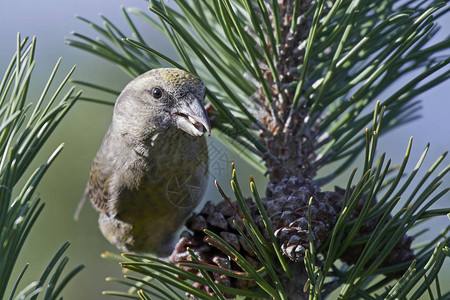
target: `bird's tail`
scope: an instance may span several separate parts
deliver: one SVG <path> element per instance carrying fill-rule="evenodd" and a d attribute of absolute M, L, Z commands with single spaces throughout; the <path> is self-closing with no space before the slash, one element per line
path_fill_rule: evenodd
<path fill-rule="evenodd" d="M 73 217 L 75 221 L 78 221 L 79 217 L 79 216 L 84 205 L 88 196 L 89 188 L 89 182 L 86 186 L 84 193 L 78 204 L 77 208 L 74 214 L 74 217 Z"/>

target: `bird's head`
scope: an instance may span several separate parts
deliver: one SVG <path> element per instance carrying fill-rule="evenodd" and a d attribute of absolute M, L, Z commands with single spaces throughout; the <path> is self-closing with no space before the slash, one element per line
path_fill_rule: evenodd
<path fill-rule="evenodd" d="M 199 78 L 189 73 L 179 69 L 169 68 L 162 68 L 160 69 L 154 69 L 143 74 L 132 81 L 126 86 L 117 100 L 114 111 L 113 123 L 123 129 L 122 131 L 127 130 L 126 134 L 131 134 L 135 136 L 144 136 L 148 133 L 153 131 L 166 130 L 172 127 L 180 129 L 193 136 L 201 136 L 206 132 L 210 134 L 211 128 L 208 116 L 202 103 L 204 99 L 206 88 Z"/>

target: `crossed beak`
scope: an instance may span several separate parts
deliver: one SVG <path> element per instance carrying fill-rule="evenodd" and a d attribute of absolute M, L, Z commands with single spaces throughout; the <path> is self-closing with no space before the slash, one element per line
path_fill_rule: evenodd
<path fill-rule="evenodd" d="M 184 99 L 180 101 L 175 112 L 176 119 L 176 123 L 178 128 L 193 136 L 202 136 L 206 130 L 210 136 L 211 132 L 211 128 L 209 119 L 201 100 L 197 98 L 191 94 L 187 94 Z"/>

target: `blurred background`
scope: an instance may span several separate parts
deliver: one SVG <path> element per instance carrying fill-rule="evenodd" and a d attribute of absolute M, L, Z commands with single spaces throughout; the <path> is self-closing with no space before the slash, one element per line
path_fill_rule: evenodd
<path fill-rule="evenodd" d="M 102 236 L 97 225 L 97 214 L 88 203 L 82 211 L 79 222 L 74 221 L 73 216 L 86 184 L 92 160 L 110 123 L 112 107 L 79 101 L 68 114 L 36 159 L 33 168 L 41 164 L 62 141 L 66 147 L 45 176 L 38 189 L 46 206 L 33 229 L 19 258 L 15 277 L 26 262 L 31 264 L 22 282 L 27 283 L 38 278 L 57 249 L 66 241 L 70 241 L 71 245 L 67 254 L 70 258 L 69 267 L 82 263 L 87 267 L 71 281 L 63 293 L 65 299 L 102 299 L 101 291 L 119 288 L 113 284 L 105 282 L 105 276 L 121 277 L 121 269 L 116 263 L 101 259 L 100 254 L 107 250 L 117 252 Z M 141 0 L 86 0 L 64 1 L 53 0 L 27 1 L 21 0 L 9 1 L 1 0 L 0 5 L 0 70 L 2 74 L 15 51 L 17 32 L 21 32 L 22 37 L 37 35 L 37 63 L 32 81 L 32 91 L 28 98 L 34 104 L 58 58 L 62 56 L 63 61 L 57 78 L 62 79 L 74 64 L 78 65 L 72 79 L 88 81 L 120 91 L 131 80 L 115 66 L 98 58 L 66 45 L 64 39 L 72 30 L 95 38 L 95 32 L 85 23 L 74 17 L 78 15 L 100 24 L 99 12 L 120 28 L 124 33 L 130 34 L 120 7 L 135 7 L 147 12 L 148 2 Z M 410 135 L 415 136 L 408 170 L 412 169 L 427 143 L 432 142 L 423 169 L 428 169 L 437 157 L 450 148 L 450 81 L 422 95 L 422 118 L 390 132 L 380 138 L 378 153 L 387 152 L 395 164 L 401 163 Z M 242 186 L 249 175 L 254 175 L 262 194 L 266 180 L 260 172 L 248 165 L 236 154 L 227 150 L 215 137 L 213 132 L 213 137 L 209 138 L 209 146 L 214 152 L 211 156 L 211 181 L 204 200 L 219 201 L 219 196 L 212 184 L 213 180 L 217 178 L 223 187 L 227 187 L 229 182 L 229 163 L 235 160 Z M 134 17 L 135 23 L 152 46 L 169 56 L 175 57 L 169 42 L 139 19 Z M 447 38 L 450 31 L 450 13 L 440 19 L 442 28 L 434 41 Z M 423 224 L 421 228 L 428 227 L 432 231 L 439 231 L 448 224 L 448 219 L 442 218 Z M 442 290 L 448 290 L 450 285 L 449 262 L 441 276 Z M 88 89 L 83 95 L 113 101 L 110 95 L 98 95 Z M 332 184 L 343 185 L 347 178 L 343 175 Z M 448 206 L 450 200 L 449 196 L 439 202 L 441 206 Z M 450 186 L 450 177 L 444 179 L 444 187 Z M 355 160 L 354 168 L 360 164 Z"/>

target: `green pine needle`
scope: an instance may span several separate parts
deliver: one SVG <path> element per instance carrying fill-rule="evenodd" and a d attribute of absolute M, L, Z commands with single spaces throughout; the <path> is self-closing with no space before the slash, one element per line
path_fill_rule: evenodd
<path fill-rule="evenodd" d="M 44 206 L 36 192 L 36 188 L 46 172 L 63 148 L 63 144 L 56 148 L 47 161 L 40 166 L 27 178 L 23 176 L 38 153 L 50 135 L 81 94 L 74 92 L 74 88 L 69 89 L 65 95 L 61 96 L 63 89 L 74 70 L 73 67 L 57 87 L 53 95 L 48 95 L 49 88 L 55 84 L 55 77 L 62 59 L 58 60 L 46 83 L 36 104 L 28 103 L 27 97 L 35 63 L 34 56 L 36 45 L 35 36 L 30 43 L 28 38 L 21 39 L 20 33 L 17 38 L 17 49 L 4 75 L 0 85 L 0 147 L 2 151 L 0 167 L 0 298 L 4 298 L 8 284 L 11 279 L 11 274 L 14 270 L 17 259 L 30 232 Z M 8 299 L 35 299 L 43 293 L 43 299 L 59 299 L 61 292 L 66 285 L 84 266 L 80 264 L 63 277 L 63 271 L 68 261 L 67 257 L 61 258 L 70 243 L 66 242 L 58 251 L 47 266 L 40 279 L 27 285 L 22 291 L 17 290 L 28 266 L 24 267 L 14 283 Z M 26 182 L 19 185 L 20 181 Z M 18 195 L 13 198 L 13 193 Z M 60 102 L 56 103 L 57 98 Z"/>

